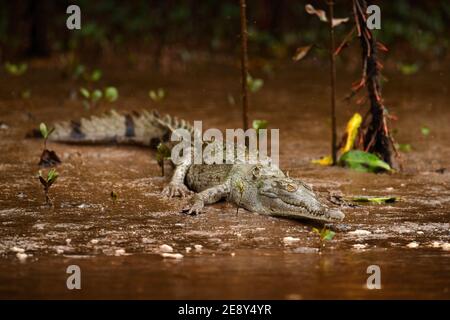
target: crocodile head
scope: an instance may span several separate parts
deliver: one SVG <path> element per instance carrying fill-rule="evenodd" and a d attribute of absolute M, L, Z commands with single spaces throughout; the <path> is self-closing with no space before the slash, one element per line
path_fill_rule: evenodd
<path fill-rule="evenodd" d="M 257 165 L 247 173 L 246 182 L 244 188 L 244 195 L 241 200 L 241 205 L 247 209 L 258 213 L 289 218 L 300 219 L 312 219 L 327 222 L 339 221 L 343 220 L 345 216 L 340 210 L 332 209 L 321 203 L 309 186 L 302 182 L 286 176 L 279 171 L 277 175 L 272 172 L 265 173 Z"/>

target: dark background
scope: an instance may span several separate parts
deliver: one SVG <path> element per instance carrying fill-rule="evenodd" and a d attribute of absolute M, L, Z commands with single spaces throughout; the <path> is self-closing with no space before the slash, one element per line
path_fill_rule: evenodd
<path fill-rule="evenodd" d="M 179 55 L 187 54 L 192 48 L 224 53 L 234 53 L 239 51 L 239 0 L 166 0 L 138 0 L 128 1 L 108 0 L 86 1 L 25 0 L 13 1 L 1 0 L 0 5 L 0 61 L 19 59 L 29 56 L 45 56 L 55 52 L 74 51 L 82 53 L 92 59 L 100 59 L 105 52 L 123 53 L 130 49 L 148 52 L 157 62 L 164 47 L 177 45 Z M 380 5 L 382 12 L 382 30 L 378 33 L 379 39 L 405 56 L 412 55 L 425 59 L 441 59 L 447 56 L 449 45 L 448 37 L 450 14 L 450 1 L 419 1 L 397 0 L 393 1 L 368 1 Z M 284 58 L 290 56 L 297 46 L 312 43 L 319 43 L 327 37 L 327 28 L 315 17 L 305 14 L 304 5 L 311 2 L 316 8 L 326 9 L 326 1 L 268 0 L 247 0 L 250 36 L 249 41 L 250 53 L 275 58 Z M 78 4 L 81 8 L 82 30 L 68 31 L 66 27 L 66 7 L 71 4 Z M 351 17 L 351 0 L 337 0 L 335 5 L 336 17 Z M 339 40 L 350 28 L 346 26 L 337 30 Z"/>

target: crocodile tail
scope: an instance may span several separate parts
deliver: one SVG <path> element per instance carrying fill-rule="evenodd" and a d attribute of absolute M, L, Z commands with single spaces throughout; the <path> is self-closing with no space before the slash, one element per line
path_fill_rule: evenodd
<path fill-rule="evenodd" d="M 107 143 L 136 144 L 146 146 L 155 147 L 161 142 L 169 142 L 172 131 L 179 128 L 183 128 L 192 131 L 192 126 L 186 121 L 168 115 L 160 116 L 158 112 L 154 111 L 150 112 L 145 110 L 140 113 L 134 112 L 126 114 L 122 114 L 113 110 L 101 116 L 92 116 L 89 118 L 82 118 L 78 121 L 69 121 L 59 122 L 54 124 L 54 132 L 49 136 L 49 140 L 54 141 L 70 143 L 93 143 L 102 144 Z"/>

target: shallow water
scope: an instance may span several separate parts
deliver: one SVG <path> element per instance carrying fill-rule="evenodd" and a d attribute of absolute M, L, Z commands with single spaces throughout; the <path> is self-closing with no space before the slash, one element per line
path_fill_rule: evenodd
<path fill-rule="evenodd" d="M 398 142 L 412 144 L 413 151 L 403 154 L 404 172 L 378 175 L 359 173 L 340 168 L 327 168 L 311 165 L 310 160 L 328 154 L 328 95 L 326 70 L 319 66 L 277 65 L 274 74 L 266 79 L 263 90 L 251 96 L 251 119 L 267 119 L 272 128 L 280 128 L 280 162 L 283 169 L 313 185 L 325 202 L 329 192 L 339 192 L 348 197 L 355 195 L 393 195 L 400 198 L 399 203 L 345 208 L 346 220 L 334 225 L 337 235 L 319 252 L 319 240 L 311 231 L 312 225 L 303 221 L 294 221 L 256 215 L 224 202 L 209 207 L 204 214 L 193 217 L 178 213 L 187 200 L 162 198 L 159 194 L 169 177 L 162 178 L 153 153 L 143 148 L 124 146 L 81 146 L 50 143 L 49 147 L 58 153 L 64 162 L 58 169 L 60 177 L 50 192 L 55 207 L 45 208 L 43 193 L 36 177 L 42 141 L 23 139 L 26 132 L 41 121 L 67 120 L 92 113 L 84 110 L 80 101 L 69 100 L 70 82 L 61 79 L 53 65 L 36 63 L 23 78 L 2 78 L 0 88 L 0 120 L 9 126 L 0 132 L 0 298 L 272 298 L 281 299 L 342 298 L 450 298 L 450 244 L 450 198 L 450 171 L 438 169 L 450 168 L 448 83 L 445 72 L 425 73 L 408 77 L 391 72 L 383 94 L 389 109 L 400 118 L 395 124 Z M 117 67 L 105 67 L 106 84 L 117 85 L 121 98 L 112 106 L 119 110 L 153 108 L 190 120 L 203 120 L 204 127 L 235 128 L 241 126 L 239 105 L 229 106 L 226 95 L 239 93 L 239 70 L 235 67 L 214 64 L 189 67 L 186 71 L 163 76 Z M 72 264 L 80 265 L 82 272 L 82 290 L 66 290 L 66 267 Z M 370 264 L 381 267 L 381 290 L 367 290 L 367 268 Z M 339 126 L 342 130 L 347 120 L 357 108 L 339 100 Z M 338 97 L 344 97 L 356 75 L 343 71 L 338 87 Z M 148 89 L 164 86 L 169 97 L 158 104 L 147 98 Z M 169 245 L 185 257 L 179 260 L 160 257 L 159 247 L 163 244 Z M 16 97 L 22 88 L 31 89 L 32 98 L 27 101 Z M 21 261 L 11 249 L 15 247 L 25 250 L 27 258 Z M 419 128 L 424 125 L 432 129 L 429 137 L 422 136 Z M 109 197 L 113 189 L 119 196 L 115 204 Z M 299 238 L 294 242 L 282 241 L 286 237 Z M 407 247 L 412 241 L 420 245 L 415 248 Z M 112 105 L 105 103 L 99 109 L 108 109 Z"/>

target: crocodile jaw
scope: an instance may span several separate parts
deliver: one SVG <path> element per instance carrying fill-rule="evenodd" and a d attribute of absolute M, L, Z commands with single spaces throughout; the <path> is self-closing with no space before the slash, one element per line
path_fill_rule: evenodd
<path fill-rule="evenodd" d="M 264 210 L 263 208 L 264 213 L 274 216 L 278 216 L 283 217 L 294 219 L 309 219 L 326 222 L 336 222 L 341 221 L 346 217 L 340 210 L 334 209 L 330 209 L 323 206 L 315 206 L 309 207 L 303 203 L 291 204 L 293 203 L 286 202 L 279 198 L 265 197 L 268 198 L 263 200 L 264 195 L 261 199 L 263 203 Z"/>

